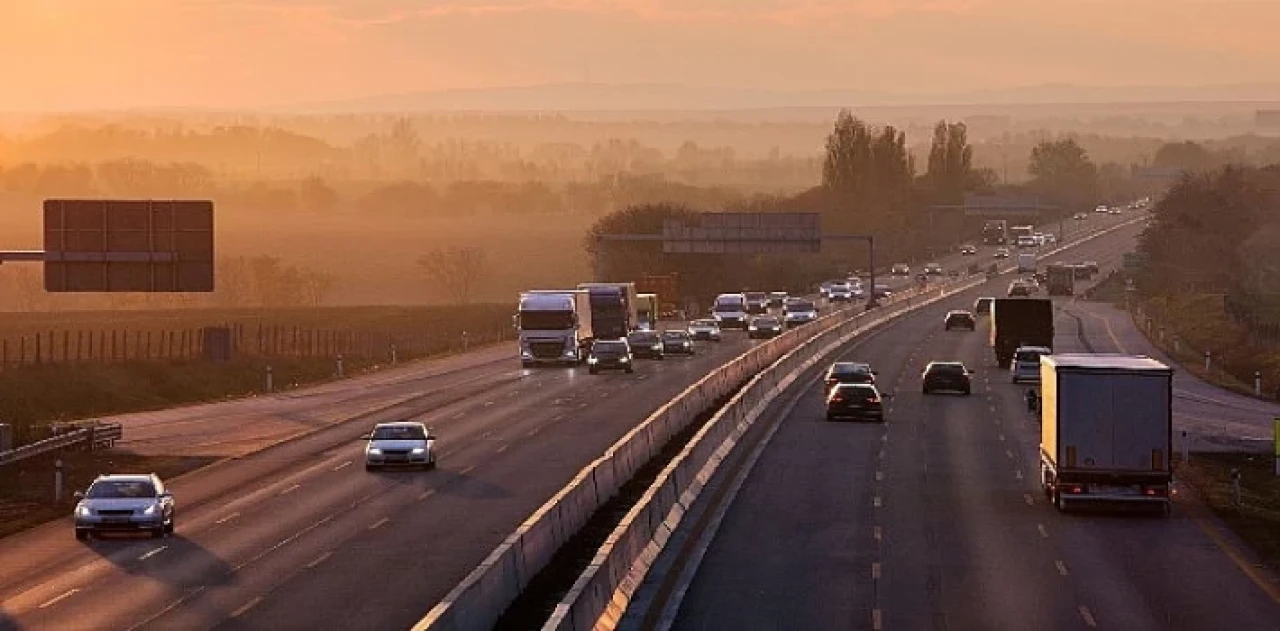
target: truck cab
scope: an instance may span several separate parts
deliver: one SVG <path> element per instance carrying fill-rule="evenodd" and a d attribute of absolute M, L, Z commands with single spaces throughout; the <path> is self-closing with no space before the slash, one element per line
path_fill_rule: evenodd
<path fill-rule="evenodd" d="M 711 315 L 718 323 L 721 329 L 736 328 L 745 330 L 747 326 L 748 307 L 745 295 L 741 293 L 728 293 L 717 296 L 711 309 Z"/>

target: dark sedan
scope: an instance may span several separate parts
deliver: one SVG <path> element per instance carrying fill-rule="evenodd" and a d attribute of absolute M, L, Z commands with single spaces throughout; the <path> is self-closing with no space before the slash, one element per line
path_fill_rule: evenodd
<path fill-rule="evenodd" d="M 844 418 L 881 422 L 885 421 L 883 405 L 883 399 L 888 395 L 881 395 L 873 384 L 850 384 L 838 384 L 826 397 L 826 420 L 833 420 Z"/>
<path fill-rule="evenodd" d="M 774 316 L 761 316 L 752 319 L 748 327 L 748 337 L 752 339 L 761 338 L 771 338 L 780 335 L 783 331 L 783 324 L 781 320 Z"/>
<path fill-rule="evenodd" d="M 664 352 L 672 354 L 678 354 L 693 355 L 695 351 L 692 337 L 687 331 L 679 330 L 666 330 L 661 333 L 661 338 Z"/>
<path fill-rule="evenodd" d="M 627 335 L 627 342 L 630 346 L 634 357 L 662 360 L 664 357 L 664 345 L 658 333 L 651 331 L 635 331 Z"/>
<path fill-rule="evenodd" d="M 953 329 L 965 329 L 971 331 L 976 330 L 976 321 L 973 312 L 962 310 L 952 310 L 946 314 L 944 322 L 944 328 L 947 332 Z"/>
<path fill-rule="evenodd" d="M 601 370 L 609 369 L 622 370 L 628 373 L 634 372 L 631 349 L 626 339 L 616 340 L 598 340 L 593 343 L 587 360 L 589 373 L 596 374 Z"/>
<path fill-rule="evenodd" d="M 927 395 L 937 391 L 954 391 L 967 395 L 971 394 L 971 372 L 962 362 L 948 361 L 932 361 L 926 367 L 922 376 L 922 392 Z"/>

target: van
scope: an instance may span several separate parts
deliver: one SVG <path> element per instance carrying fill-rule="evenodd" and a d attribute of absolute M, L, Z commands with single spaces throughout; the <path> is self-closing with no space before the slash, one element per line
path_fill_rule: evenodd
<path fill-rule="evenodd" d="M 1039 383 L 1040 379 L 1040 356 L 1053 354 L 1050 348 L 1036 346 L 1024 346 L 1016 348 L 1011 365 L 1011 372 L 1012 382 L 1016 384 L 1024 382 Z"/>

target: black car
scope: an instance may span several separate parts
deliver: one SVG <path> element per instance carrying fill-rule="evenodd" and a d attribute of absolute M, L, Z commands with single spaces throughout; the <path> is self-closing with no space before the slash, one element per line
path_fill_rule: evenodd
<path fill-rule="evenodd" d="M 771 308 L 782 308 L 785 304 L 789 296 L 788 292 L 781 291 L 770 292 L 769 304 Z"/>
<path fill-rule="evenodd" d="M 664 345 L 658 333 L 651 331 L 635 331 L 628 334 L 627 341 L 635 358 L 645 358 L 661 360 L 664 358 Z"/>
<path fill-rule="evenodd" d="M 1029 296 L 1032 294 L 1031 286 L 1027 283 L 1019 280 L 1019 281 L 1012 281 L 1007 290 L 1007 297 L 1015 297 L 1020 296 L 1024 297 Z"/>
<path fill-rule="evenodd" d="M 966 329 L 970 331 L 976 330 L 976 319 L 972 312 L 961 310 L 952 310 L 947 313 L 944 322 L 944 330 L 949 331 L 953 329 Z"/>
<path fill-rule="evenodd" d="M 830 366 L 824 377 L 825 388 L 827 392 L 839 384 L 869 384 L 874 385 L 876 381 L 875 377 L 877 373 L 873 370 L 869 364 L 860 362 L 836 362 Z"/>
<path fill-rule="evenodd" d="M 980 297 L 975 300 L 973 311 L 974 313 L 980 315 L 989 314 L 991 310 L 991 307 L 994 301 L 994 297 Z"/>
<path fill-rule="evenodd" d="M 888 395 L 881 395 L 875 386 L 871 384 L 839 384 L 830 390 L 826 397 L 826 420 L 833 420 L 844 418 L 882 422 L 885 420 L 883 406 L 883 399 Z"/>
<path fill-rule="evenodd" d="M 966 395 L 971 394 L 971 377 L 972 371 L 968 370 L 963 363 L 955 361 L 933 361 L 927 365 L 922 375 L 922 392 L 927 395 L 937 391 L 956 391 Z"/>
<path fill-rule="evenodd" d="M 748 327 L 748 336 L 750 339 L 763 338 L 771 338 L 780 335 L 783 331 L 783 323 L 778 317 L 769 315 L 767 316 L 760 316 L 752 319 Z"/>
<path fill-rule="evenodd" d="M 666 330 L 661 333 L 661 340 L 665 353 L 693 355 L 695 351 L 692 337 L 687 331 L 679 330 Z"/>
<path fill-rule="evenodd" d="M 611 369 L 624 371 L 631 374 L 634 370 L 631 347 L 625 339 L 616 340 L 598 340 L 593 343 L 587 360 L 590 374 L 596 374 L 601 370 Z"/>
<path fill-rule="evenodd" d="M 960 252 L 962 256 L 971 256 L 977 254 L 977 250 L 976 246 L 970 245 L 965 245 L 961 247 Z"/>

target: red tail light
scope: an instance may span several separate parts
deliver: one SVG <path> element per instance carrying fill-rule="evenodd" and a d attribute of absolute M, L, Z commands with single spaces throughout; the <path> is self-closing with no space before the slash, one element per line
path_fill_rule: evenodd
<path fill-rule="evenodd" d="M 834 395 L 829 398 L 830 403 L 831 402 L 840 402 L 844 400 L 842 395 Z"/>

